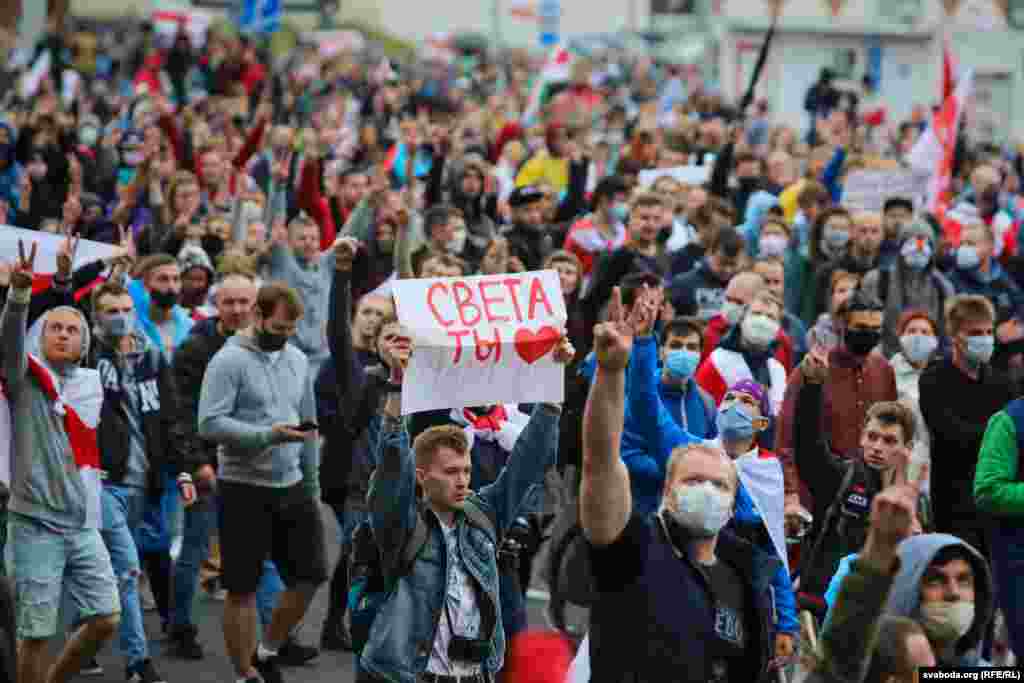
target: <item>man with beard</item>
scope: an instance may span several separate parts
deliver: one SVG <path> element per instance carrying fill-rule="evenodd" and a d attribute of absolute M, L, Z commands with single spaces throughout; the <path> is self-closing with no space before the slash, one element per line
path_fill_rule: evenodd
<path fill-rule="evenodd" d="M 182 288 L 180 268 L 175 258 L 167 254 L 156 254 L 142 260 L 136 271 L 140 279 L 129 281 L 128 288 L 134 301 L 139 326 L 152 343 L 170 360 L 175 349 L 185 338 L 194 323 L 188 313 L 178 302 Z"/>
<path fill-rule="evenodd" d="M 511 253 L 521 261 L 528 271 L 538 270 L 546 257 L 553 249 L 553 240 L 547 231 L 543 221 L 543 192 L 532 186 L 516 187 L 509 197 L 509 205 L 512 211 L 512 226 L 504 233 L 508 240 Z"/>

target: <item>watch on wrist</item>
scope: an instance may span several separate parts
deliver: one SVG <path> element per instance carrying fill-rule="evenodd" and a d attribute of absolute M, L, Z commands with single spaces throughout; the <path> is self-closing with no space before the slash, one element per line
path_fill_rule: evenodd
<path fill-rule="evenodd" d="M 387 393 L 396 393 L 400 394 L 402 391 L 402 383 L 397 383 L 389 379 L 386 384 L 386 389 Z"/>

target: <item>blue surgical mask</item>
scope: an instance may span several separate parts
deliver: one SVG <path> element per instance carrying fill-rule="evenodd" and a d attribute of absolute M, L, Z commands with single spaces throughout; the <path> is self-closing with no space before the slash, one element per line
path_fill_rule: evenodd
<path fill-rule="evenodd" d="M 137 174 L 137 169 L 132 167 L 123 167 L 118 168 L 117 177 L 117 182 L 119 186 L 124 186 L 133 182 Z"/>
<path fill-rule="evenodd" d="M 834 253 L 846 247 L 850 239 L 849 232 L 845 230 L 830 228 L 826 228 L 823 235 L 823 240 Z"/>
<path fill-rule="evenodd" d="M 675 349 L 667 352 L 665 359 L 665 367 L 670 375 L 677 379 L 685 379 L 691 377 L 697 368 L 700 360 L 700 355 L 698 352 L 685 349 Z"/>
<path fill-rule="evenodd" d="M 976 367 L 989 362 L 994 352 L 995 340 L 994 335 L 977 335 L 966 337 L 965 355 L 968 362 Z"/>
<path fill-rule="evenodd" d="M 725 442 L 743 442 L 753 438 L 755 431 L 752 417 L 737 401 L 730 404 L 719 412 L 717 418 L 717 426 L 721 439 Z"/>
<path fill-rule="evenodd" d="M 904 355 L 909 362 L 914 363 L 922 363 L 927 360 L 936 349 L 938 345 L 938 341 L 936 337 L 931 335 L 913 334 L 914 335 L 903 335 L 900 340 Z"/>
<path fill-rule="evenodd" d="M 110 338 L 120 338 L 131 334 L 135 326 L 135 313 L 133 311 L 126 313 L 116 313 L 104 316 L 100 318 L 100 326 L 104 336 Z"/>
<path fill-rule="evenodd" d="M 961 270 L 969 271 L 978 268 L 981 262 L 980 256 L 976 247 L 968 245 L 962 245 L 957 249 L 956 256 L 956 267 Z"/>
<path fill-rule="evenodd" d="M 629 212 L 629 206 L 623 203 L 616 203 L 611 208 L 611 215 L 613 219 L 620 223 L 625 223 L 628 218 Z"/>

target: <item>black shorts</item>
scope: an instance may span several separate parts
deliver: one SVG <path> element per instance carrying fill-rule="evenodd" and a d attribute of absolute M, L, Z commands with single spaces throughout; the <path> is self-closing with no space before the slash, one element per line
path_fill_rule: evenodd
<path fill-rule="evenodd" d="M 256 592 L 263 570 L 263 563 L 268 557 L 274 562 L 285 585 L 290 589 L 302 584 L 320 585 L 328 579 L 324 530 L 318 502 L 309 497 L 301 482 L 289 488 L 272 488 L 224 481 L 218 483 L 218 501 L 220 516 L 221 581 L 225 589 L 233 595 L 248 595 Z"/>

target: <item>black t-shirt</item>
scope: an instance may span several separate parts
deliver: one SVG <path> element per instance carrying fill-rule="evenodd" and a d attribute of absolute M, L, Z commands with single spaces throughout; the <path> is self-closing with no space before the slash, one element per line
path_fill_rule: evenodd
<path fill-rule="evenodd" d="M 749 666 L 743 666 L 750 637 L 744 616 L 747 612 L 745 587 L 739 573 L 725 562 L 718 559 L 713 565 L 707 566 L 680 558 L 679 562 L 685 562 L 696 569 L 694 580 L 699 583 L 696 572 L 703 576 L 703 584 L 713 605 L 715 644 L 699 653 L 707 660 L 707 683 L 734 683 L 749 675 Z M 591 569 L 597 591 L 601 593 L 618 593 L 635 584 L 644 573 L 649 544 L 667 541 L 658 518 L 645 518 L 634 513 L 618 539 L 607 547 L 590 547 Z M 683 595 L 665 595 L 665 600 L 678 601 L 678 618 L 686 622 L 693 617 L 685 609 L 688 602 Z M 675 535 L 670 522 L 666 526 Z"/>
<path fill-rule="evenodd" d="M 716 645 L 713 652 L 708 654 L 711 660 L 709 683 L 729 683 L 731 671 L 744 656 L 747 636 L 744 619 L 745 607 L 744 587 L 736 571 L 723 562 L 717 560 L 711 565 L 696 564 L 709 584 L 715 603 L 715 620 L 714 631 L 717 638 Z"/>

